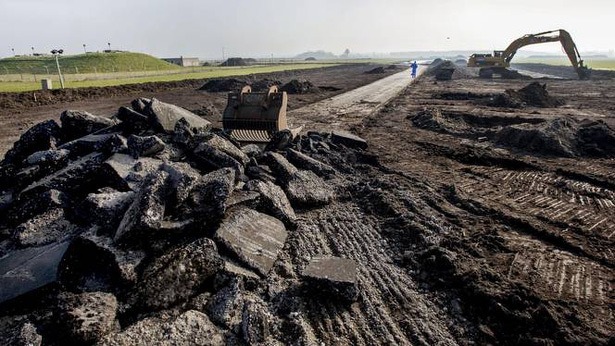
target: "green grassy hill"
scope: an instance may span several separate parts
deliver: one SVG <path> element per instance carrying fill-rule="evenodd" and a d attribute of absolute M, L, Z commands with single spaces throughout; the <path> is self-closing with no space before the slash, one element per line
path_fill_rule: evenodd
<path fill-rule="evenodd" d="M 147 54 L 126 52 L 119 52 L 115 53 L 91 53 L 68 56 L 60 56 L 59 61 L 63 74 L 86 73 L 124 72 L 141 71 L 148 71 L 180 69 L 177 65 L 171 64 Z M 0 59 L 0 74 L 54 74 L 56 70 L 55 59 L 52 55 L 43 57 L 25 56 L 15 57 Z"/>

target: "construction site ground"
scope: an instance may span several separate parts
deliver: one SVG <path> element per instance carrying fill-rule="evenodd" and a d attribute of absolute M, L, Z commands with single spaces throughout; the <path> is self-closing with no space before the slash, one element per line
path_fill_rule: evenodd
<path fill-rule="evenodd" d="M 334 86 L 342 90 L 289 96 L 289 121 L 308 130 L 347 130 L 367 140 L 368 150 L 339 156 L 345 168 L 337 178 L 328 182 L 336 192 L 335 201 L 321 208 L 297 210 L 299 228 L 290 232 L 276 268 L 261 284 L 262 297 L 282 320 L 292 315 L 294 330 L 282 330 L 281 342 L 289 344 L 364 345 L 388 344 L 393 345 L 515 344 L 532 345 L 571 344 L 612 344 L 615 332 L 613 287 L 614 279 L 613 241 L 615 232 L 615 158 L 553 155 L 517 149 L 498 143 L 493 135 L 504 126 L 541 123 L 563 117 L 603 121 L 615 130 L 615 79 L 591 81 L 544 79 L 550 95 L 563 99 L 566 105 L 554 108 L 497 108 L 477 103 L 472 98 L 441 98 L 441 94 L 493 94 L 527 86 L 529 80 L 486 80 L 468 78 L 439 81 L 424 75 L 411 83 L 409 71 L 392 71 L 384 75 L 364 74 L 366 66 L 348 66 L 321 70 L 294 72 L 284 78 L 305 78 L 317 85 Z M 193 87 L 122 95 L 0 112 L 2 153 L 33 123 L 58 117 L 61 110 L 75 108 L 107 116 L 137 96 L 155 97 L 197 112 L 218 125 L 227 94 L 195 91 Z M 313 256 L 331 255 L 356 260 L 359 298 L 350 304 L 325 297 L 293 298 L 291 281 Z M 424 110 L 437 111 L 440 127 L 421 126 L 412 120 Z M 349 98 L 329 98 L 387 76 L 385 84 L 372 83 Z M 388 90 L 392 98 L 373 98 Z M 336 167 L 333 157 L 319 159 Z"/>

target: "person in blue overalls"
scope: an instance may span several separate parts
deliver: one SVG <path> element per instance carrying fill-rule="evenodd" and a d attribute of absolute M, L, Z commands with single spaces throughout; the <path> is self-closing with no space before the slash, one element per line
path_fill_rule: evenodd
<path fill-rule="evenodd" d="M 415 61 L 410 65 L 411 69 L 411 76 L 412 78 L 416 78 L 417 71 L 418 67 L 418 65 L 416 61 Z"/>

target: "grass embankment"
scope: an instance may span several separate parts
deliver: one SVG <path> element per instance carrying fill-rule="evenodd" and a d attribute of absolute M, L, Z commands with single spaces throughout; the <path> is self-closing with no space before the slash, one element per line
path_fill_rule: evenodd
<path fill-rule="evenodd" d="M 118 72 L 143 71 L 163 71 L 180 69 L 180 67 L 146 54 L 127 52 L 119 52 L 115 53 L 91 53 L 67 56 L 59 56 L 59 61 L 63 74 L 107 73 Z M 15 57 L 0 59 L 0 74 L 8 75 L 12 74 L 47 75 L 56 73 L 56 68 L 55 57 L 50 55 L 41 57 L 27 56 Z"/>
<path fill-rule="evenodd" d="M 566 58 L 518 58 L 513 60 L 513 63 L 539 63 L 551 65 L 564 66 L 570 65 L 570 61 Z M 615 70 L 615 59 L 584 59 L 584 64 L 593 69 Z"/>
<path fill-rule="evenodd" d="M 112 86 L 128 84 L 134 84 L 150 82 L 158 82 L 177 81 L 193 79 L 203 79 L 247 75 L 259 73 L 266 73 L 291 70 L 311 69 L 337 65 L 338 64 L 312 63 L 301 63 L 297 64 L 289 64 L 243 67 L 214 67 L 182 68 L 162 74 L 158 74 L 146 76 L 129 77 L 124 74 L 107 74 L 112 78 L 98 79 L 72 80 L 66 76 L 65 85 L 68 88 L 97 87 Z M 0 82 L 0 92 L 19 92 L 40 90 L 41 86 L 40 82 Z M 59 88 L 58 76 L 50 76 L 53 81 L 54 88 Z M 101 74 L 100 78 L 106 77 Z"/>

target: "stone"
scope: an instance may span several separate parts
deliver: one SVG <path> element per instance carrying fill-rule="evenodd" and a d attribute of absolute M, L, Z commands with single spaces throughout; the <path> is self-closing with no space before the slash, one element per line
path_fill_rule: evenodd
<path fill-rule="evenodd" d="M 151 346 L 165 346 L 169 345 L 178 346 L 189 346 L 194 345 L 213 346 L 224 345 L 226 344 L 224 336 L 221 330 L 213 324 L 205 314 L 194 310 L 188 310 L 177 317 L 164 319 L 155 317 L 148 317 L 130 326 L 126 329 L 119 333 L 112 333 L 103 338 L 98 344 L 100 346 L 132 346 L 136 345 Z"/>
<path fill-rule="evenodd" d="M 20 163 L 30 155 L 38 151 L 42 151 L 56 148 L 56 144 L 61 137 L 61 133 L 60 126 L 53 120 L 47 120 L 33 126 L 20 136 L 19 140 L 14 143 L 13 146 L 5 155 L 4 163 Z"/>
<path fill-rule="evenodd" d="M 152 124 L 158 131 L 172 134 L 174 132 L 176 123 L 182 118 L 187 121 L 191 128 L 196 129 L 209 130 L 211 127 L 211 123 L 195 114 L 183 108 L 170 104 L 164 103 L 154 98 L 145 106 L 144 113 L 148 115 Z"/>
<path fill-rule="evenodd" d="M 65 166 L 68 161 L 69 155 L 69 151 L 65 149 L 50 149 L 48 150 L 40 151 L 33 153 L 27 157 L 24 163 L 28 165 L 37 165 L 51 167 L 61 167 Z"/>
<path fill-rule="evenodd" d="M 169 174 L 171 195 L 169 197 L 169 202 L 173 208 L 184 203 L 189 197 L 191 191 L 198 185 L 201 180 L 201 174 L 187 163 L 175 162 L 167 162 L 162 165 L 161 169 Z"/>
<path fill-rule="evenodd" d="M 206 307 L 206 312 L 213 322 L 224 327 L 224 328 L 232 330 L 241 323 L 242 316 L 242 308 L 244 304 L 243 297 L 238 280 L 232 280 L 229 284 L 218 291 L 209 301 Z"/>
<path fill-rule="evenodd" d="M 310 288 L 320 293 L 328 294 L 353 302 L 358 298 L 358 285 L 356 264 L 353 260 L 331 256 L 319 256 L 311 258 L 310 262 L 303 272 L 303 276 Z"/>
<path fill-rule="evenodd" d="M 271 139 L 267 144 L 264 149 L 264 151 L 273 151 L 284 150 L 293 143 L 294 137 L 293 133 L 288 129 L 275 132 Z"/>
<path fill-rule="evenodd" d="M 191 214 L 196 218 L 209 220 L 207 222 L 212 222 L 222 217 L 227 207 L 226 202 L 234 189 L 235 173 L 231 168 L 224 168 L 209 173 L 201 177 L 190 193 L 186 202 L 186 207 L 192 210 Z"/>
<path fill-rule="evenodd" d="M 141 113 L 125 107 L 120 107 L 118 111 L 116 116 L 121 122 L 121 127 L 124 133 L 131 134 L 141 134 L 150 129 L 151 126 L 149 118 Z"/>
<path fill-rule="evenodd" d="M 256 209 L 269 214 L 279 219 L 289 227 L 294 227 L 296 224 L 296 215 L 284 191 L 277 185 L 268 181 L 252 180 L 247 183 L 247 189 L 258 192 L 260 195 L 259 202 Z"/>
<path fill-rule="evenodd" d="M 223 222 L 215 234 L 214 239 L 238 258 L 242 262 L 263 276 L 266 276 L 275 262 L 279 253 L 283 247 L 287 237 L 287 232 L 282 222 L 275 218 L 248 208 L 238 208 L 233 210 L 230 214 Z"/>
<path fill-rule="evenodd" d="M 208 170 L 228 167 L 234 169 L 237 173 L 237 177 L 244 173 L 244 168 L 242 164 L 226 153 L 213 147 L 206 143 L 202 143 L 197 146 L 193 152 L 195 160 L 199 165 L 199 169 Z"/>
<path fill-rule="evenodd" d="M 288 160 L 297 167 L 305 170 L 309 170 L 322 177 L 328 177 L 335 174 L 336 172 L 334 168 L 313 158 L 298 151 L 291 149 L 286 150 Z"/>
<path fill-rule="evenodd" d="M 131 101 L 131 106 L 134 111 L 141 113 L 145 113 L 147 105 L 151 103 L 152 99 L 146 98 L 140 97 L 142 98 L 133 99 L 135 100 Z"/>
<path fill-rule="evenodd" d="M 51 283 L 56 282 L 57 278 L 57 273 L 61 259 L 69 245 L 68 241 L 64 242 L 54 243 L 45 246 L 37 247 L 32 247 L 20 250 L 15 250 L 0 258 L 0 303 L 16 297 Z"/>
<path fill-rule="evenodd" d="M 81 231 L 81 228 L 67 220 L 64 210 L 61 208 L 54 208 L 32 218 L 16 227 L 13 236 L 15 242 L 22 247 L 46 245 L 55 242 L 61 241 Z"/>
<path fill-rule="evenodd" d="M 92 114 L 84 111 L 72 110 L 66 110 L 60 115 L 60 119 L 63 137 L 66 142 L 77 138 L 82 137 L 97 131 L 116 124 L 116 121 L 110 118 L 98 116 Z"/>
<path fill-rule="evenodd" d="M 145 178 L 150 174 L 158 170 L 164 162 L 151 158 L 142 158 L 136 159 L 129 155 L 119 153 L 113 155 L 106 160 L 99 171 L 99 180 L 104 181 L 106 185 L 121 191 L 133 190 L 137 190 Z"/>
<path fill-rule="evenodd" d="M 134 158 L 138 158 L 144 156 L 152 156 L 164 150 L 165 148 L 165 144 L 159 137 L 155 136 L 147 136 L 143 137 L 134 135 L 131 135 L 128 139 L 128 151 Z"/>
<path fill-rule="evenodd" d="M 122 192 L 111 189 L 107 189 L 106 191 L 98 193 L 92 193 L 88 194 L 83 203 L 83 207 L 79 208 L 79 212 L 84 222 L 92 223 L 98 225 L 103 232 L 115 232 L 127 209 L 133 201 L 136 193 L 132 191 Z"/>
<path fill-rule="evenodd" d="M 7 191 L 3 192 L 0 192 L 0 212 L 4 212 L 10 208 L 14 201 L 13 195 L 11 191 Z"/>
<path fill-rule="evenodd" d="M 14 202 L 8 214 L 8 219 L 14 224 L 18 224 L 28 220 L 51 209 L 65 207 L 68 205 L 69 199 L 65 193 L 55 189 L 51 189 L 43 192 L 37 195 L 36 198 L 21 198 Z"/>
<path fill-rule="evenodd" d="M 350 148 L 356 149 L 360 149 L 365 150 L 368 146 L 366 141 L 362 138 L 348 132 L 336 130 L 331 133 L 331 141 L 335 144 L 340 144 Z"/>
<path fill-rule="evenodd" d="M 334 196 L 334 193 L 324 180 L 311 171 L 297 171 L 287 183 L 285 187 L 285 191 L 289 199 L 294 205 L 304 207 L 313 207 L 325 205 L 331 202 Z"/>
<path fill-rule="evenodd" d="M 186 245 L 178 248 L 158 258 L 144 270 L 138 290 L 140 304 L 149 309 L 163 309 L 188 300 L 202 291 L 204 287 L 223 266 L 223 262 L 218 254 L 216 246 L 212 240 L 206 238 L 202 238 Z"/>
<path fill-rule="evenodd" d="M 55 189 L 65 192 L 87 191 L 90 188 L 96 189 L 96 175 L 106 158 L 106 155 L 101 153 L 92 153 L 72 162 L 66 167 L 31 184 L 22 191 L 20 195 L 30 196 L 37 195 L 48 190 Z"/>
<path fill-rule="evenodd" d="M 260 300 L 253 299 L 255 300 L 247 300 L 244 304 L 242 311 L 241 334 L 244 340 L 248 345 L 265 344 L 272 335 L 272 327 L 275 323 L 275 318 L 269 311 L 264 303 Z"/>
<path fill-rule="evenodd" d="M 16 338 L 17 339 L 13 341 L 12 345 L 17 346 L 40 346 L 42 343 L 42 336 L 38 332 L 35 326 L 28 322 L 23 324 L 19 331 L 19 333 Z"/>
<path fill-rule="evenodd" d="M 77 344 L 91 344 L 97 341 L 107 334 L 119 329 L 119 324 L 116 319 L 116 316 L 118 304 L 115 296 L 111 293 L 97 292 L 85 292 L 80 294 L 66 293 L 60 294 L 57 308 L 56 317 L 61 323 L 66 334 L 71 341 Z"/>
<path fill-rule="evenodd" d="M 256 144 L 248 144 L 241 147 L 241 151 L 250 158 L 260 155 L 262 152 L 261 148 Z"/>
<path fill-rule="evenodd" d="M 78 138 L 69 142 L 65 143 L 58 147 L 58 149 L 69 150 L 69 158 L 73 159 L 81 157 L 85 155 L 100 151 L 113 152 L 118 152 L 127 148 L 125 138 L 115 133 L 108 134 L 92 134 Z"/>
<path fill-rule="evenodd" d="M 160 228 L 160 223 L 163 219 L 166 205 L 166 198 L 168 194 L 168 186 L 169 174 L 163 171 L 157 171 L 148 175 L 143 181 L 131 204 L 126 211 L 114 236 L 114 240 L 122 242 L 133 240 L 139 242 L 147 241 L 147 233 Z"/>
<path fill-rule="evenodd" d="M 280 154 L 272 152 L 268 152 L 265 156 L 265 160 L 267 164 L 273 172 L 277 177 L 279 181 L 285 184 L 290 181 L 294 174 L 298 172 L 298 169 L 288 161 L 285 157 Z"/>
<path fill-rule="evenodd" d="M 128 250 L 118 248 L 110 237 L 103 235 L 97 235 L 94 227 L 73 240 L 63 257 L 58 272 L 59 280 L 64 286 L 74 290 L 81 290 L 94 291 L 98 290 L 107 291 L 120 291 L 126 287 L 132 287 L 138 280 L 137 269 L 145 257 L 145 253 L 134 249 Z"/>

